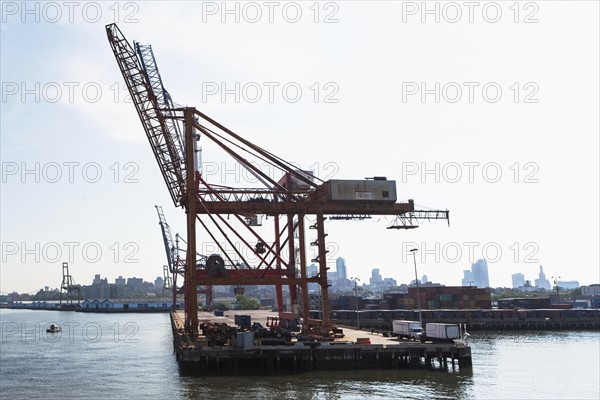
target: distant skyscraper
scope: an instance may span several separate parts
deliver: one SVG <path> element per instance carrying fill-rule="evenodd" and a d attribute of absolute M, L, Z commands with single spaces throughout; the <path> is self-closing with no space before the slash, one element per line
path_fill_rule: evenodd
<path fill-rule="evenodd" d="M 307 267 L 307 276 L 309 277 L 313 277 L 317 275 L 318 273 L 318 266 L 314 264 L 312 264 Z"/>
<path fill-rule="evenodd" d="M 382 285 L 385 287 L 393 287 L 397 286 L 397 282 L 395 279 L 391 278 L 383 278 Z"/>
<path fill-rule="evenodd" d="M 476 263 L 472 264 L 471 269 L 476 286 L 480 288 L 485 288 L 490 287 L 489 282 L 488 269 L 487 262 L 483 259 L 479 259 Z"/>
<path fill-rule="evenodd" d="M 370 280 L 370 285 L 377 286 L 381 284 L 382 282 L 382 277 L 380 273 L 380 269 L 378 268 L 373 268 L 372 270 L 372 274 Z"/>
<path fill-rule="evenodd" d="M 338 279 L 347 279 L 347 272 L 345 263 L 345 259 L 341 257 L 338 257 L 336 261 L 337 280 Z"/>
<path fill-rule="evenodd" d="M 313 277 L 317 275 L 318 273 L 318 266 L 314 264 L 311 264 L 307 266 L 307 276 L 309 277 Z M 316 292 L 319 290 L 318 284 L 314 282 L 313 283 L 309 283 L 308 286 L 309 291 Z"/>
<path fill-rule="evenodd" d="M 327 271 L 327 279 L 329 284 L 332 285 L 333 285 L 334 281 L 338 280 L 337 279 L 337 272 L 333 271 Z"/>
<path fill-rule="evenodd" d="M 473 286 L 475 282 L 473 276 L 473 274 L 471 270 L 464 270 L 463 273 L 462 286 Z"/>
<path fill-rule="evenodd" d="M 550 290 L 551 288 L 550 282 L 546 279 L 545 274 L 544 274 L 542 265 L 540 265 L 540 267 L 539 278 L 535 280 L 536 287 L 541 289 Z"/>
<path fill-rule="evenodd" d="M 512 287 L 515 288 L 523 287 L 525 284 L 525 278 L 523 274 L 521 273 L 516 273 L 512 275 Z"/>

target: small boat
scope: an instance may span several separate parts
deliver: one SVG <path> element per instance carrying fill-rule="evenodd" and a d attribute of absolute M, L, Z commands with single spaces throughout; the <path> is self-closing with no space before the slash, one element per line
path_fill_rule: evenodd
<path fill-rule="evenodd" d="M 62 328 L 57 324 L 51 324 L 49 328 L 45 331 L 48 333 L 52 333 L 61 332 L 62 330 Z"/>

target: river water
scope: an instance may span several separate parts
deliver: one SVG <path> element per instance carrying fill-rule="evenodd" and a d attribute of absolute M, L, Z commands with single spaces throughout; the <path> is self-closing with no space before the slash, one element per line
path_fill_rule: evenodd
<path fill-rule="evenodd" d="M 0 313 L 1 324 L 0 353 L 0 399 L 46 399 L 50 398 L 87 399 L 105 398 L 116 399 L 140 398 L 161 399 L 317 399 L 600 399 L 600 331 L 566 332 L 473 333 L 470 339 L 473 355 L 473 367 L 455 372 L 418 370 L 336 371 L 323 371 L 294 374 L 263 375 L 259 372 L 239 376 L 187 376 L 180 374 L 172 349 L 169 314 L 92 314 L 85 313 L 2 309 Z M 60 334 L 47 334 L 45 330 L 50 323 L 58 323 L 64 328 Z"/>

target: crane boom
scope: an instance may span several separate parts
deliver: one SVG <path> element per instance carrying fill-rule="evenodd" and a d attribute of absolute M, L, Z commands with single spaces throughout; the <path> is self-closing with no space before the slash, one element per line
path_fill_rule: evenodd
<path fill-rule="evenodd" d="M 108 24 L 106 28 L 108 39 L 136 109 L 145 131 L 174 204 L 178 207 L 185 195 L 185 178 L 186 170 L 179 151 L 161 110 L 161 106 L 145 71 L 133 48 L 128 42 L 116 24 Z"/>
<path fill-rule="evenodd" d="M 169 116 L 165 120 L 165 125 L 168 130 L 167 134 L 171 137 L 172 144 L 174 144 L 175 158 L 179 161 L 180 165 L 184 165 L 185 161 L 182 131 L 179 120 L 175 118 L 176 114 L 174 111 L 175 106 L 170 95 L 164 86 L 152 49 L 151 45 L 143 45 L 135 41 L 135 48 L 140 62 L 146 75 L 148 81 L 157 100 L 159 108 L 164 115 Z"/>

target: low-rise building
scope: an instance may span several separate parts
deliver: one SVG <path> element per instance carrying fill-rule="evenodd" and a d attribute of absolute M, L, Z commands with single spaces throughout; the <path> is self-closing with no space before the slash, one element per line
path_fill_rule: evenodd
<path fill-rule="evenodd" d="M 581 286 L 581 294 L 584 296 L 600 296 L 600 284 L 593 284 L 591 285 L 585 286 Z"/>

